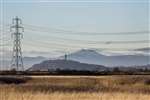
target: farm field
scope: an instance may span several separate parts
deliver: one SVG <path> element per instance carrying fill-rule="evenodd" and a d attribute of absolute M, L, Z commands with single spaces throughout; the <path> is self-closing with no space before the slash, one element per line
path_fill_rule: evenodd
<path fill-rule="evenodd" d="M 43 76 L 38 76 L 18 77 L 0 77 L 0 100 L 150 100 L 150 75 L 139 75 L 141 76 L 135 75 L 115 75 L 113 76 Z"/>

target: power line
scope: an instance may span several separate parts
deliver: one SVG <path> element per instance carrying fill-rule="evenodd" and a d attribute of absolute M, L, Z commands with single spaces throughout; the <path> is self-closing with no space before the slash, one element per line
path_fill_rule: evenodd
<path fill-rule="evenodd" d="M 0 46 L 10 46 L 10 44 L 0 44 Z"/>
<path fill-rule="evenodd" d="M 80 48 L 85 46 L 83 45 L 84 46 L 74 45 L 78 43 L 78 44 L 81 43 L 79 44 L 83 44 L 87 45 L 85 44 L 91 45 L 88 47 L 91 47 L 93 45 L 103 44 L 107 45 L 112 44 L 134 44 L 145 43 L 149 43 L 150 41 L 148 40 L 141 40 L 131 41 L 127 40 L 123 41 L 99 41 L 83 40 L 67 38 L 60 37 L 54 36 L 49 36 L 49 38 L 53 39 L 55 42 L 51 43 L 53 42 L 49 43 L 48 39 L 47 41 L 43 40 L 45 41 L 40 41 L 36 42 L 38 41 L 35 42 L 38 43 L 37 45 L 39 45 L 39 42 L 41 46 L 41 44 L 43 45 L 44 43 L 45 47 L 47 45 L 53 46 L 52 45 L 54 46 L 55 44 L 55 47 L 67 47 Z M 75 33 L 76 36 L 76 34 L 78 35 L 82 35 L 79 33 L 83 33 L 84 35 L 88 35 L 84 33 L 88 33 L 89 35 L 89 32 L 80 32 L 68 31 L 60 29 L 50 28 L 43 27 L 39 26 L 31 25 L 24 24 L 24 25 L 27 29 L 29 31 L 33 33 L 37 32 L 41 32 L 52 33 L 52 32 L 65 33 L 69 34 L 71 33 Z M 148 33 L 149 35 L 149 31 L 143 31 L 139 32 L 128 32 L 112 33 L 90 33 L 90 35 L 96 34 L 99 35 L 119 35 L 117 34 L 124 35 L 128 35 L 132 34 L 133 35 L 146 33 L 146 34 Z M 69 45 L 67 44 L 66 46 L 66 42 L 71 43 L 76 43 L 74 44 Z M 44 35 L 42 34 L 42 36 L 46 36 Z M 58 40 L 59 43 L 57 43 Z M 34 42 L 33 44 L 35 45 Z"/>
<path fill-rule="evenodd" d="M 92 32 L 81 32 L 68 30 L 57 28 L 47 27 L 32 25 L 26 24 L 22 24 L 24 25 L 24 28 L 25 26 L 27 30 L 37 31 L 42 32 L 49 32 L 64 33 L 68 34 L 75 33 L 71 35 L 130 35 L 145 34 L 149 34 L 150 32 L 149 30 L 137 31 L 122 32 L 114 32 L 106 33 Z M 6 28 L 11 26 L 9 24 L 5 24 L 3 25 L 7 27 Z"/>
<path fill-rule="evenodd" d="M 84 40 L 70 39 L 59 37 L 54 36 L 50 36 L 50 37 L 61 40 L 62 41 L 63 40 L 64 41 L 79 42 L 90 44 L 118 44 L 133 43 L 149 43 L 149 41 L 147 40 L 131 41 L 96 41 Z M 32 31 L 36 31 L 40 32 L 38 31 L 47 32 L 49 33 L 53 31 L 51 30 L 56 30 L 61 32 L 64 31 L 64 30 L 60 29 L 50 28 L 46 28 L 46 30 L 43 31 L 43 29 L 45 29 L 45 27 L 43 27 L 31 25 L 23 24 L 30 27 L 28 27 L 26 28 Z M 105 35 L 103 34 L 108 35 L 123 34 L 125 35 L 130 34 L 138 34 L 145 33 L 149 33 L 149 31 L 142 31 L 140 32 L 126 32 L 114 33 L 116 34 L 112 33 L 96 33 L 100 35 L 102 35 L 100 34 Z M 65 32 L 73 32 L 71 31 L 67 31 L 65 30 Z M 94 33 L 90 34 L 93 35 L 93 34 Z M 33 27 L 35 28 L 30 28 Z M 84 33 L 86 32 L 81 32 Z M 85 35 L 87 35 L 86 33 Z"/>
<path fill-rule="evenodd" d="M 64 48 L 71 49 L 75 49 L 90 48 L 95 48 L 103 50 L 119 51 L 124 51 L 129 50 L 129 48 L 113 48 L 111 47 L 112 48 L 108 47 L 106 48 L 102 47 L 104 48 L 95 46 L 80 45 L 76 45 L 70 44 L 71 45 L 66 44 L 54 43 L 51 42 L 51 43 L 44 42 L 34 41 L 35 43 L 29 41 L 23 44 L 27 45 L 30 44 L 28 45 L 32 47 L 36 46 L 34 47 L 38 46 L 49 49 L 51 48 L 60 49 L 66 49 Z M 130 48 L 130 50 L 131 49 L 133 48 Z"/>
<path fill-rule="evenodd" d="M 107 41 L 108 40 L 104 41 L 97 41 L 85 40 L 73 39 L 69 38 L 71 39 L 60 37 L 54 36 L 50 36 L 46 35 L 46 36 L 42 34 L 41 35 L 41 36 L 45 37 L 43 36 L 48 37 L 56 41 L 66 42 L 64 41 L 69 42 L 79 43 L 92 44 L 124 44 L 129 43 L 127 44 L 132 43 L 149 43 L 150 41 L 148 40 L 143 40 L 129 41 L 130 40 L 122 41 L 109 41 L 111 40 Z M 31 31 L 30 33 L 32 33 Z"/>
<path fill-rule="evenodd" d="M 51 36 L 48 38 L 52 38 L 49 40 L 48 39 L 46 40 L 41 40 L 42 43 L 44 41 L 49 42 L 51 40 L 54 40 L 54 42 L 60 42 L 62 44 L 63 43 L 67 44 L 65 43 L 71 43 L 78 44 L 76 43 L 85 44 L 94 45 L 99 44 L 103 44 L 107 45 L 112 44 L 134 44 L 149 43 L 150 41 L 148 40 L 143 40 L 129 41 L 97 41 L 83 40 L 72 39 L 68 39 L 56 37 Z M 35 38 L 35 39 L 39 40 L 36 38 Z"/>
<path fill-rule="evenodd" d="M 49 32 L 49 33 L 52 32 L 60 33 L 64 33 L 72 35 L 130 35 L 145 34 L 149 34 L 150 32 L 150 31 L 146 30 L 142 31 L 126 32 L 119 32 L 107 33 L 103 33 L 89 32 L 79 32 L 66 30 L 62 29 L 52 28 L 48 27 L 50 28 L 46 27 L 32 25 L 24 24 L 24 26 L 28 29 L 34 31 L 32 30 L 36 31 Z"/>

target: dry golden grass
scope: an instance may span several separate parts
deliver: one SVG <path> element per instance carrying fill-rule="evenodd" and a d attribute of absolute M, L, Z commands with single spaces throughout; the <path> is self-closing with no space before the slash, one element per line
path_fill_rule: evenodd
<path fill-rule="evenodd" d="M 146 75 L 148 76 L 104 76 L 84 77 L 79 76 L 73 77 L 75 76 L 69 77 L 64 77 L 66 76 L 60 77 L 33 77 L 23 84 L 0 84 L 0 100 L 150 100 L 150 85 L 149 80 L 150 82 L 150 76 Z"/>
<path fill-rule="evenodd" d="M 28 92 L 20 94 L 21 93 L 16 93 L 15 91 L 11 91 L 11 93 L 1 94 L 1 100 L 149 100 L 150 96 L 150 95 L 146 94 L 142 94 L 138 93 L 140 94 L 123 93 L 111 93 L 95 92 L 91 93 L 87 92 L 76 92 L 68 93 L 70 92 L 65 93 L 61 92 L 47 93 L 41 92 L 31 93 L 33 92 Z"/>

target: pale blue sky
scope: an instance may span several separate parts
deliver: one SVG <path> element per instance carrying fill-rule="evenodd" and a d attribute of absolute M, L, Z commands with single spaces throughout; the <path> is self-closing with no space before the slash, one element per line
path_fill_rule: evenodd
<path fill-rule="evenodd" d="M 1 0 L 2 11 L 1 20 L 6 24 L 11 24 L 13 17 L 18 16 L 22 19 L 25 29 L 23 43 L 23 50 L 26 51 L 54 52 L 57 53 L 60 51 L 69 52 L 79 49 L 84 48 L 99 48 L 97 49 L 106 48 L 128 48 L 126 49 L 139 48 L 148 47 L 148 43 L 130 44 L 131 43 L 125 44 L 104 44 L 102 43 L 90 44 L 89 41 L 97 41 L 95 42 L 104 41 L 132 41 L 149 40 L 149 34 L 141 33 L 142 34 L 125 35 L 126 33 L 119 35 L 116 34 L 112 35 L 101 35 L 101 33 L 111 33 L 130 32 L 134 32 L 149 31 L 149 10 L 148 6 L 149 6 L 148 0 L 97 0 L 91 1 L 93 0 L 71 0 L 41 0 L 28 0 L 24 1 L 14 0 Z M 37 26 L 41 27 L 32 27 L 35 31 L 27 30 L 31 27 L 28 25 Z M 54 29 L 61 29 L 66 31 L 58 31 Z M 74 32 L 65 32 L 67 31 L 72 31 Z M 84 32 L 86 33 L 79 33 Z"/>

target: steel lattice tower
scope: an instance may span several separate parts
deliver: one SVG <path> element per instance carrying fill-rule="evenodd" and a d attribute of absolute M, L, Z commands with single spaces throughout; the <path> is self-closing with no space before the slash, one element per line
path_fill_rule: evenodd
<path fill-rule="evenodd" d="M 13 52 L 11 66 L 11 70 L 20 71 L 24 71 L 23 62 L 22 56 L 21 43 L 21 39 L 23 38 L 23 34 L 20 32 L 20 28 L 23 33 L 24 29 L 21 25 L 22 23 L 22 22 L 20 18 L 17 17 L 13 19 L 13 25 L 11 27 L 11 31 L 13 31 L 12 35 L 13 41 Z"/>

